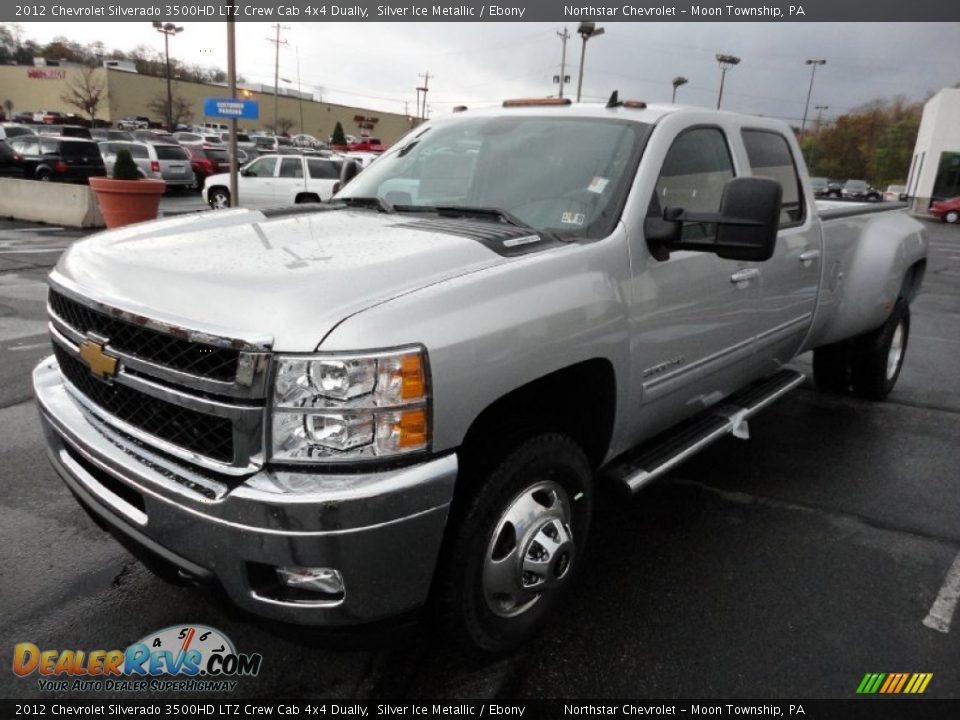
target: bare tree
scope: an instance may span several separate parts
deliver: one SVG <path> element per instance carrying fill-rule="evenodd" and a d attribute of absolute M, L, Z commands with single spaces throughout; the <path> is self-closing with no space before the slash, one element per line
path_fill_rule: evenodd
<path fill-rule="evenodd" d="M 98 77 L 96 69 L 89 67 L 85 67 L 79 70 L 79 76 L 73 76 L 66 84 L 67 92 L 60 97 L 63 102 L 78 108 L 90 118 L 92 127 L 95 122 L 96 112 L 102 102 L 106 88 L 102 78 Z"/>
<path fill-rule="evenodd" d="M 288 118 L 280 117 L 277 121 L 276 127 L 274 127 L 272 123 L 268 123 L 267 128 L 278 135 L 286 135 L 295 125 L 294 121 Z"/>
<path fill-rule="evenodd" d="M 169 116 L 174 129 L 181 124 L 187 123 L 193 119 L 193 109 L 188 101 L 181 96 L 174 94 L 172 98 L 172 112 L 168 113 L 168 103 L 166 95 L 162 94 L 155 97 L 151 100 L 147 107 L 153 114 L 158 115 L 166 121 Z"/>

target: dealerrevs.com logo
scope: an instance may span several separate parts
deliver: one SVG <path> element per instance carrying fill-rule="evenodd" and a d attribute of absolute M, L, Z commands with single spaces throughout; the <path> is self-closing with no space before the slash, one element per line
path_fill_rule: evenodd
<path fill-rule="evenodd" d="M 19 643 L 14 647 L 13 670 L 16 675 L 26 678 L 36 674 L 39 691 L 87 691 L 123 692 L 160 691 L 175 692 L 206 691 L 221 692 L 235 690 L 239 677 L 258 675 L 263 657 L 258 653 L 238 653 L 232 641 L 215 628 L 199 625 L 170 626 L 149 635 L 123 650 L 73 650 L 41 649 L 34 643 Z"/>

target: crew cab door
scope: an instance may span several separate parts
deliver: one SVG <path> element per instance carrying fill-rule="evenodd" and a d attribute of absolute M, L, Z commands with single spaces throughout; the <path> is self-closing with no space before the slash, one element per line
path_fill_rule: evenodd
<path fill-rule="evenodd" d="M 770 372 L 777 364 L 789 361 L 800 347 L 811 324 L 821 273 L 822 235 L 814 208 L 809 206 L 812 201 L 805 194 L 791 144 L 784 135 L 775 130 L 744 127 L 740 131 L 746 163 L 752 175 L 771 178 L 779 182 L 783 190 L 780 225 L 774 256 L 768 261 L 758 264 L 762 325 L 757 336 L 757 354 L 768 359 Z"/>
<path fill-rule="evenodd" d="M 645 437 L 711 405 L 753 379 L 758 374 L 753 341 L 762 328 L 759 281 L 762 263 L 722 259 L 712 252 L 676 251 L 663 261 L 653 258 L 643 235 L 643 217 L 628 217 L 632 276 L 627 295 L 631 327 L 631 389 L 636 405 L 634 439 Z M 643 210 L 633 215 L 662 215 L 664 207 L 679 207 L 691 212 L 718 213 L 725 184 L 738 174 L 730 136 L 732 129 L 715 126 L 693 126 L 671 132 L 662 126 L 647 146 L 643 175 L 657 173 L 655 186 L 642 185 L 638 199 Z M 716 234 L 715 224 L 684 225 L 684 238 L 708 240 Z"/>
<path fill-rule="evenodd" d="M 250 207 L 271 205 L 275 202 L 273 187 L 278 160 L 277 156 L 268 156 L 257 159 L 245 167 L 241 176 L 239 192 L 241 200 L 244 206 Z"/>

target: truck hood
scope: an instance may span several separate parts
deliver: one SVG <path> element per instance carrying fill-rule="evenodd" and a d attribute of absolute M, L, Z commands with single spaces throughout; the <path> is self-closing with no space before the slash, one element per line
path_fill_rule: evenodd
<path fill-rule="evenodd" d="M 189 215 L 107 231 L 77 243 L 64 254 L 53 273 L 52 280 L 106 305 L 200 332 L 261 342 L 272 339 L 275 350 L 303 352 L 313 351 L 329 331 L 347 317 L 394 297 L 459 276 L 509 261 L 473 239 L 409 226 L 411 217 L 348 209 L 308 212 L 270 217 L 261 212 L 240 209 Z"/>

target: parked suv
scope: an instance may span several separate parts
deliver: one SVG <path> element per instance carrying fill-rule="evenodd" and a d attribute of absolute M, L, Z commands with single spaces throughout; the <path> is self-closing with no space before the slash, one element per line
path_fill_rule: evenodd
<path fill-rule="evenodd" d="M 25 135 L 36 135 L 35 131 L 27 125 L 12 123 L 5 123 L 0 126 L 0 139 L 6 139 L 8 140 L 14 137 Z"/>
<path fill-rule="evenodd" d="M 229 157 L 226 148 L 203 147 L 198 145 L 184 145 L 183 149 L 187 151 L 194 176 L 194 186 L 197 190 L 203 187 L 205 179 L 212 175 L 229 171 Z"/>
<path fill-rule="evenodd" d="M 90 176 L 106 176 L 106 169 L 99 149 L 96 143 L 87 139 L 24 135 L 12 139 L 9 144 L 17 152 L 23 156 L 25 165 L 25 177 L 43 181 L 85 182 Z"/>
<path fill-rule="evenodd" d="M 343 161 L 298 155 L 288 156 L 271 154 L 262 156 L 245 166 L 238 177 L 238 188 L 241 206 L 249 208 L 268 207 L 329 200 L 338 188 Z M 230 204 L 229 175 L 220 174 L 206 178 L 203 192 L 204 198 L 213 209 L 227 208 Z"/>
<path fill-rule="evenodd" d="M 881 193 L 867 184 L 865 180 L 847 180 L 842 189 L 842 198 L 849 199 L 873 201 L 881 201 Z"/>

